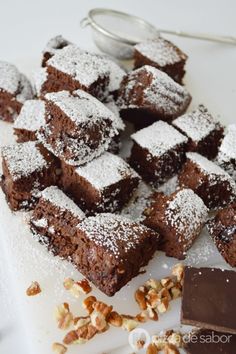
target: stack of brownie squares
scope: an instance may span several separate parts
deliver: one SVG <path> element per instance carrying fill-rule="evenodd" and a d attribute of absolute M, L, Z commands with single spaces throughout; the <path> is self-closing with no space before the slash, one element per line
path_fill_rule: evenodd
<path fill-rule="evenodd" d="M 107 295 L 112 296 L 140 272 L 141 267 L 147 265 L 157 250 L 164 251 L 167 256 L 183 259 L 207 222 L 209 210 L 218 210 L 236 201 L 236 185 L 233 178 L 235 170 L 235 150 L 228 145 L 232 144 L 233 127 L 225 136 L 224 128 L 202 105 L 192 112 L 186 113 L 192 97 L 183 85 L 187 55 L 170 42 L 162 38 L 135 45 L 134 69 L 127 72 L 109 57 L 83 50 L 60 35 L 48 42 L 43 52 L 42 65 L 34 74 L 32 85 L 13 65 L 0 62 L 0 115 L 5 120 L 12 121 L 17 143 L 2 148 L 3 174 L 1 180 L 1 186 L 10 207 L 13 211 L 33 209 L 30 225 L 32 232 L 54 255 L 69 260 L 83 274 Z M 119 154 L 122 133 L 125 129 L 125 121 L 133 122 L 133 132 L 130 137 L 132 146 L 130 155 L 126 162 Z M 144 185 L 147 192 L 141 213 L 142 217 L 138 219 L 122 211 L 137 202 L 140 185 Z M 157 191 L 163 184 L 178 174 L 178 184 L 174 192 L 169 195 Z"/>

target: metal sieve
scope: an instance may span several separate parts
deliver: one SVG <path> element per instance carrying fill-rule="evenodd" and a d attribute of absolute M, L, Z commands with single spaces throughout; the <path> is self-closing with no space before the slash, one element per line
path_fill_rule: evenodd
<path fill-rule="evenodd" d="M 133 55 L 133 46 L 138 43 L 150 39 L 155 39 L 162 33 L 163 33 L 190 38 L 231 44 L 236 45 L 236 37 L 216 35 L 204 33 L 196 33 L 173 30 L 162 29 L 158 29 L 154 26 L 141 18 L 122 12 L 114 10 L 102 8 L 96 8 L 89 11 L 88 16 L 81 21 L 81 27 L 91 26 L 93 38 L 95 43 L 100 50 L 118 59 L 131 59 Z"/>

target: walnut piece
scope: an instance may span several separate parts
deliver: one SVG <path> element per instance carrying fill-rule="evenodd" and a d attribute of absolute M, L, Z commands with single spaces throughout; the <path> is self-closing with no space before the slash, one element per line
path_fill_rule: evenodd
<path fill-rule="evenodd" d="M 73 316 L 70 310 L 68 303 L 64 303 L 57 306 L 55 312 L 55 316 L 57 321 L 58 327 L 59 328 L 63 330 L 65 330 L 69 328 L 72 323 L 73 319 Z"/>
<path fill-rule="evenodd" d="M 33 281 L 29 287 L 27 288 L 26 292 L 27 296 L 34 296 L 38 295 L 42 291 L 40 286 L 38 282 L 37 281 Z"/>
<path fill-rule="evenodd" d="M 54 344 L 53 342 L 52 348 L 53 352 L 57 353 L 58 354 L 65 354 L 67 351 L 67 349 L 63 344 L 55 342 Z"/>

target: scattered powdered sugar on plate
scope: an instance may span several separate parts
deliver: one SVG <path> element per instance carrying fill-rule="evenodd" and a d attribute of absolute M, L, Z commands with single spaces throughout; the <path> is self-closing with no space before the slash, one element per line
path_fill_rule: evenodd
<path fill-rule="evenodd" d="M 186 55 L 170 42 L 166 40 L 161 37 L 158 38 L 154 40 L 149 40 L 140 43 L 135 46 L 135 49 L 144 56 L 156 63 L 161 67 L 163 67 L 167 65 L 175 64 L 183 60 L 187 60 L 187 55 Z"/>
<path fill-rule="evenodd" d="M 196 142 L 200 141 L 210 134 L 213 130 L 218 129 L 221 127 L 220 123 L 215 120 L 208 111 L 202 104 L 195 110 L 193 112 L 187 113 L 179 117 L 172 122 L 173 125 L 178 128 L 191 139 Z"/>
<path fill-rule="evenodd" d="M 14 123 L 14 128 L 19 129 L 24 129 L 30 131 L 37 131 L 45 122 L 45 102 L 41 100 L 35 100 L 28 100 L 26 101 L 21 109 L 20 113 L 16 119 Z"/>
<path fill-rule="evenodd" d="M 162 121 L 158 121 L 150 126 L 140 130 L 137 132 L 131 135 L 132 139 L 143 148 L 147 149 L 152 156 L 156 157 L 160 156 L 179 145 L 186 143 L 188 139 L 182 134 L 174 128 L 167 123 Z"/>
<path fill-rule="evenodd" d="M 167 220 L 170 225 L 175 228 L 178 234 L 183 235 L 185 239 L 189 239 L 191 241 L 192 236 L 204 225 L 207 219 L 208 213 L 208 209 L 205 205 L 201 198 L 197 195 L 190 189 L 180 189 L 177 193 L 169 202 L 166 209 L 165 214 Z"/>
<path fill-rule="evenodd" d="M 21 143 L 2 147 L 1 152 L 2 150 L 2 155 L 11 174 L 13 180 L 17 180 L 18 178 L 25 177 L 29 176 L 33 172 L 42 170 L 48 164 L 38 148 L 35 142 L 27 142 L 25 143 Z"/>
<path fill-rule="evenodd" d="M 157 191 L 160 192 L 164 193 L 165 195 L 169 195 L 173 193 L 177 190 L 178 186 L 178 175 L 174 176 L 164 183 L 158 187 Z"/>
<path fill-rule="evenodd" d="M 76 169 L 76 173 L 81 176 L 94 186 L 97 189 L 102 192 L 103 189 L 113 184 L 117 183 L 126 178 L 140 178 L 138 174 L 120 157 L 112 154 L 106 151 L 105 153 L 85 165 L 81 166 Z"/>
<path fill-rule="evenodd" d="M 86 233 L 86 235 L 89 239 L 93 241 L 99 246 L 104 247 L 110 250 L 117 259 L 123 254 L 127 254 L 131 250 L 135 249 L 140 243 L 141 237 L 146 233 L 148 229 L 144 226 L 136 223 L 131 220 L 130 219 L 120 215 L 107 213 L 99 214 L 95 216 L 89 217 L 83 221 L 78 225 L 78 229 Z"/>
<path fill-rule="evenodd" d="M 138 187 L 135 191 L 131 199 L 127 205 L 122 209 L 121 214 L 122 215 L 129 218 L 134 221 L 142 221 L 144 218 L 143 212 L 149 205 L 151 201 L 149 198 L 153 192 L 154 192 L 150 186 L 145 183 L 145 182 L 141 181 Z"/>
<path fill-rule="evenodd" d="M 108 67 L 105 60 L 101 56 L 87 52 L 83 51 L 75 45 L 71 44 L 56 52 L 54 56 L 48 60 L 47 65 L 52 67 L 60 71 L 69 75 L 74 79 L 78 81 L 82 85 L 88 87 L 100 78 L 109 77 L 109 72 Z"/>
<path fill-rule="evenodd" d="M 82 210 L 62 191 L 56 186 L 52 186 L 43 190 L 41 197 L 62 210 L 67 210 L 71 212 L 74 216 L 78 216 L 82 220 L 85 216 Z"/>

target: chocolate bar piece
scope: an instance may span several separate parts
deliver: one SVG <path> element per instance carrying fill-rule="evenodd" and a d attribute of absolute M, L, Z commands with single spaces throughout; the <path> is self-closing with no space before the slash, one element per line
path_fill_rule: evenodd
<path fill-rule="evenodd" d="M 222 333 L 210 330 L 205 329 L 201 329 L 197 331 L 193 331 L 190 335 L 187 336 L 187 341 L 185 338 L 185 343 L 184 348 L 187 354 L 234 354 L 236 351 L 236 335 L 231 334 L 227 333 Z"/>
<path fill-rule="evenodd" d="M 236 334 L 236 295 L 236 272 L 214 268 L 202 268 L 186 267 L 184 273 L 182 305 L 181 323 L 183 324 L 195 326 L 201 328 L 209 329 L 221 332 Z"/>

